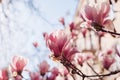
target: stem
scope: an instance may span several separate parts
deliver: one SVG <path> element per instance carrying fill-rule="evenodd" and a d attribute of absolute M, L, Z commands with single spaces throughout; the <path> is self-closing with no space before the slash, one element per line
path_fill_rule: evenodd
<path fill-rule="evenodd" d="M 73 74 L 69 74 L 72 76 L 73 80 L 76 80 Z"/>
<path fill-rule="evenodd" d="M 81 70 L 80 70 L 68 60 L 65 58 L 64 57 L 65 62 L 66 60 L 67 62 L 69 65 L 70 66 L 66 65 L 76 71 L 76 73 L 80 75 L 81 76 L 83 76 L 84 75 Z"/>
<path fill-rule="evenodd" d="M 86 77 L 99 77 L 97 76 L 102 77 L 104 77 L 116 74 L 120 72 L 120 70 L 118 71 L 113 71 L 107 74 L 103 74 L 95 75 L 86 75 Z"/>
<path fill-rule="evenodd" d="M 112 34 L 119 35 L 120 35 L 120 33 L 116 33 L 116 32 L 109 31 L 102 29 L 99 30 L 101 31 Z"/>
<path fill-rule="evenodd" d="M 88 65 L 95 74 L 99 76 L 99 75 L 93 68 L 89 63 L 87 63 Z M 100 80 L 102 80 L 102 77 L 99 77 Z"/>
<path fill-rule="evenodd" d="M 112 34 L 119 35 L 120 35 L 120 33 L 118 33 L 110 31 L 103 29 L 104 26 L 101 25 L 95 22 L 92 22 L 91 25 L 92 26 L 97 30 L 95 31 L 100 31 Z M 116 31 L 116 30 L 115 29 L 115 31 Z"/>
<path fill-rule="evenodd" d="M 105 74 L 99 74 L 95 71 L 94 70 L 90 65 L 90 68 L 97 74 L 93 75 L 87 75 L 85 74 L 74 65 L 68 60 L 64 57 L 63 56 L 63 61 L 65 62 L 60 62 L 66 67 L 68 67 L 72 69 L 72 72 L 73 70 L 75 75 L 75 73 L 82 77 L 82 80 L 84 80 L 86 78 L 95 77 L 99 77 L 101 80 L 101 76 L 103 78 L 104 77 L 112 75 L 119 73 L 120 73 L 120 70 L 113 71 L 109 73 Z"/>

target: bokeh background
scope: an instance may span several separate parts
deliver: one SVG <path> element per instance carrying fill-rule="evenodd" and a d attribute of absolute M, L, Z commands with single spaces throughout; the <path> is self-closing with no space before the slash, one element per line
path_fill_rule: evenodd
<path fill-rule="evenodd" d="M 59 21 L 59 20 L 62 16 L 65 20 L 66 25 L 68 25 L 72 20 L 75 14 L 76 9 L 78 2 L 78 0 L 3 0 L 0 4 L 0 68 L 8 66 L 8 65 L 11 61 L 12 57 L 15 55 L 20 55 L 25 57 L 28 58 L 29 62 L 30 63 L 26 66 L 30 69 L 35 69 L 33 68 L 38 66 L 35 66 L 41 62 L 41 61 L 45 60 L 49 61 L 49 63 L 53 65 L 48 56 L 49 56 L 49 49 L 46 48 L 45 41 L 44 41 L 42 33 L 44 32 L 48 32 L 52 31 L 56 29 L 64 28 L 64 27 Z M 36 47 L 32 44 L 36 43 L 39 45 Z"/>

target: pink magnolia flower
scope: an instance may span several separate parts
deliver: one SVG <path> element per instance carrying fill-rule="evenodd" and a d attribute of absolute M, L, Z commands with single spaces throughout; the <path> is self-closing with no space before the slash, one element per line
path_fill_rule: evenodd
<path fill-rule="evenodd" d="M 59 22 L 63 25 L 65 25 L 65 21 L 63 17 L 62 16 L 59 20 Z"/>
<path fill-rule="evenodd" d="M 115 61 L 115 58 L 111 55 L 114 53 L 111 53 L 111 50 L 110 50 L 105 53 L 101 53 L 103 52 L 99 53 L 98 58 L 102 63 L 104 68 L 108 70 L 110 67 Z"/>
<path fill-rule="evenodd" d="M 0 80 L 8 80 L 8 73 L 7 69 L 4 69 L 0 70 Z"/>
<path fill-rule="evenodd" d="M 66 77 L 69 73 L 68 69 L 65 67 L 63 71 L 63 76 Z"/>
<path fill-rule="evenodd" d="M 36 49 L 39 45 L 38 42 L 33 42 L 33 45 Z"/>
<path fill-rule="evenodd" d="M 40 74 L 37 72 L 30 72 L 30 76 L 31 80 L 42 80 L 40 78 Z"/>
<path fill-rule="evenodd" d="M 51 73 L 57 76 L 59 73 L 59 71 L 57 67 L 53 67 L 51 71 Z"/>
<path fill-rule="evenodd" d="M 85 61 L 92 59 L 94 59 L 94 55 L 91 53 L 80 53 L 76 55 L 76 57 L 78 64 L 82 66 Z"/>
<path fill-rule="evenodd" d="M 43 77 L 46 73 L 46 71 L 47 73 L 50 67 L 50 65 L 45 61 L 44 61 L 42 62 L 38 65 L 40 72 L 40 73 Z"/>
<path fill-rule="evenodd" d="M 87 29 L 86 28 L 82 28 L 81 31 L 84 38 L 85 38 L 87 33 Z"/>
<path fill-rule="evenodd" d="M 15 80 L 22 80 L 22 77 L 20 75 L 16 75 L 18 76 L 14 77 Z"/>
<path fill-rule="evenodd" d="M 21 75 L 22 72 L 27 63 L 27 59 L 22 57 L 23 56 L 14 56 L 12 60 L 11 67 L 11 69 L 13 74 L 17 73 L 18 74 L 14 76 Z"/>
<path fill-rule="evenodd" d="M 82 12 L 81 10 L 81 15 L 80 13 L 82 19 L 86 22 L 87 22 L 87 25 L 91 26 L 91 25 L 95 27 L 97 30 L 98 27 L 96 26 L 102 27 L 100 28 L 105 28 L 110 30 L 114 30 L 114 26 L 112 20 L 109 18 L 110 16 L 109 17 L 110 13 L 110 4 L 109 4 L 105 2 L 104 2 L 100 4 L 97 3 L 92 5 L 89 4 L 85 5 L 84 9 L 83 10 Z"/>
<path fill-rule="evenodd" d="M 44 37 L 46 41 L 46 43 L 49 48 L 53 53 L 53 56 L 57 58 L 63 57 L 63 56 L 67 59 L 71 59 L 73 54 L 74 54 L 78 52 L 76 47 L 74 45 L 73 40 L 72 40 L 70 35 L 69 35 L 63 30 L 59 30 L 55 31 L 49 34 L 46 33 L 45 32 Z"/>
<path fill-rule="evenodd" d="M 56 78 L 59 74 L 59 72 L 58 68 L 54 67 L 53 67 L 51 71 L 50 77 L 49 75 L 47 78 L 47 80 L 56 80 Z"/>
<path fill-rule="evenodd" d="M 115 61 L 115 59 L 107 56 L 105 56 L 104 55 L 103 60 L 102 62 L 105 69 L 109 69 L 109 68 Z"/>
<path fill-rule="evenodd" d="M 72 38 L 76 38 L 78 35 L 80 31 L 80 27 L 77 26 L 77 24 L 76 26 L 74 22 L 71 22 L 69 25 L 70 30 L 72 37 Z"/>

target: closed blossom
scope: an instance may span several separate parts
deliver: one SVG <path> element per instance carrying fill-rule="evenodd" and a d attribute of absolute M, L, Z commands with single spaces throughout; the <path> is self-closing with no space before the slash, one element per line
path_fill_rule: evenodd
<path fill-rule="evenodd" d="M 102 53 L 99 53 L 98 58 L 102 63 L 104 68 L 108 70 L 115 61 L 115 58 L 113 57 L 113 53 L 109 52 L 111 53 L 108 52 L 104 53 L 100 52 Z"/>
<path fill-rule="evenodd" d="M 40 77 L 40 76 L 39 72 L 30 72 L 30 76 L 31 80 L 41 80 Z"/>
<path fill-rule="evenodd" d="M 0 72 L 0 80 L 8 80 L 8 73 L 7 69 L 1 69 Z"/>
<path fill-rule="evenodd" d="M 44 61 L 42 62 L 38 65 L 40 72 L 40 73 L 43 77 L 46 73 L 46 71 L 47 73 L 50 67 L 50 65 L 45 61 Z"/>
<path fill-rule="evenodd" d="M 56 78 L 59 74 L 59 72 L 58 68 L 54 67 L 53 67 L 51 71 L 49 72 L 51 72 L 50 76 L 47 77 L 47 80 L 56 80 Z"/>

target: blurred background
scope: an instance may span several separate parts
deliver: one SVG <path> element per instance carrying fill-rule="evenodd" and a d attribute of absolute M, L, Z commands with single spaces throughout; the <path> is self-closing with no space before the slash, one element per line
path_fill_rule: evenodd
<path fill-rule="evenodd" d="M 52 63 L 49 58 L 49 53 L 50 53 L 49 49 L 46 48 L 45 41 L 44 41 L 42 33 L 44 32 L 48 32 L 52 31 L 56 29 L 64 28 L 64 27 L 59 21 L 59 19 L 63 17 L 65 19 L 65 23 L 68 25 L 72 20 L 75 13 L 78 2 L 78 0 L 1 0 L 0 5 L 0 66 L 1 64 L 0 68 L 8 66 L 11 60 L 14 55 L 19 55 L 24 56 L 24 57 L 29 59 L 29 65 L 28 67 L 32 69 L 32 68 L 36 66 L 37 68 L 36 64 L 39 64 L 43 59 L 47 60 L 51 63 Z"/>

